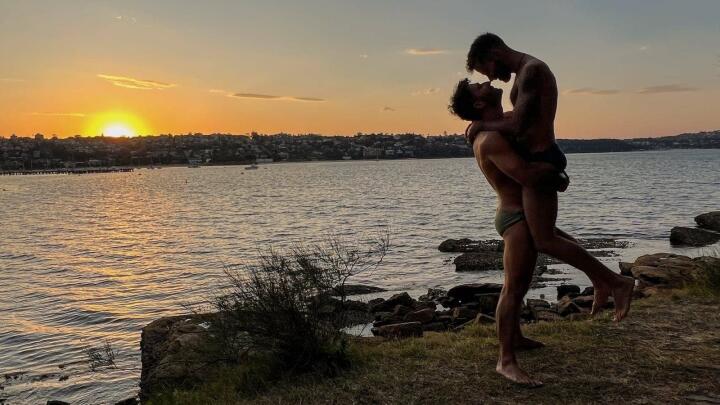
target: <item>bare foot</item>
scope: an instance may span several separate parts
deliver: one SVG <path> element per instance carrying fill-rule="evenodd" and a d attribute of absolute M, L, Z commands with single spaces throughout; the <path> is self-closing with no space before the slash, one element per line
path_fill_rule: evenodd
<path fill-rule="evenodd" d="M 545 344 L 539 341 L 522 336 L 514 342 L 514 348 L 517 350 L 530 350 L 537 349 L 545 347 Z"/>
<path fill-rule="evenodd" d="M 515 360 L 506 364 L 498 362 L 496 369 L 497 372 L 509 380 L 515 383 L 534 388 L 535 387 L 541 387 L 543 383 L 533 378 L 523 370 L 522 370 Z"/>
<path fill-rule="evenodd" d="M 622 280 L 618 286 L 614 288 L 612 292 L 613 294 L 615 309 L 615 314 L 614 321 L 618 322 L 625 318 L 629 311 L 635 284 L 635 280 L 630 277 L 621 276 Z"/>
<path fill-rule="evenodd" d="M 591 311 L 591 315 L 595 315 L 600 313 L 604 308 L 607 304 L 610 295 L 613 291 L 612 289 L 604 285 L 598 284 L 594 285 L 594 296 L 593 303 Z"/>

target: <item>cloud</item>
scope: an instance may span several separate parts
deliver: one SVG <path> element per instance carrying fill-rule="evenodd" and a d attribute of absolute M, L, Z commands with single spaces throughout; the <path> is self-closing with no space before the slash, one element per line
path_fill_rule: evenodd
<path fill-rule="evenodd" d="M 0 82 L 10 82 L 12 83 L 25 82 L 25 79 L 15 78 L 0 78 Z"/>
<path fill-rule="evenodd" d="M 645 52 L 649 50 L 649 46 L 645 45 L 643 45 L 638 48 L 641 52 Z"/>
<path fill-rule="evenodd" d="M 169 88 L 176 87 L 176 84 L 160 82 L 158 81 L 137 79 L 128 77 L 99 74 L 96 76 L 109 81 L 115 86 L 134 89 L 151 90 L 163 90 Z"/>
<path fill-rule="evenodd" d="M 290 101 L 307 102 L 326 102 L 327 100 L 319 98 L 309 97 L 285 96 L 272 95 L 252 93 L 234 93 L 232 94 L 228 94 L 228 97 L 239 98 L 251 99 L 274 100 Z"/>
<path fill-rule="evenodd" d="M 82 113 L 73 113 L 51 112 L 34 112 L 30 115 L 37 116 L 42 116 L 63 117 L 72 117 L 81 118 L 86 116 L 86 114 Z"/>
<path fill-rule="evenodd" d="M 121 22 L 127 22 L 133 24 L 137 23 L 137 21 L 135 17 L 131 17 L 119 15 L 114 17 L 115 20 Z"/>
<path fill-rule="evenodd" d="M 223 94 L 230 95 L 227 91 L 219 89 L 210 89 L 209 91 L 210 93 Z"/>
<path fill-rule="evenodd" d="M 585 87 L 583 88 L 570 89 L 566 91 L 565 90 L 565 94 L 579 94 L 600 95 L 612 95 L 620 93 L 620 91 L 615 89 L 598 89 L 590 87 Z"/>
<path fill-rule="evenodd" d="M 436 48 L 410 48 L 405 50 L 405 53 L 410 55 L 417 56 L 427 56 L 443 54 L 449 53 L 449 50 Z"/>
<path fill-rule="evenodd" d="M 396 110 L 397 109 L 388 106 L 384 106 L 381 111 L 384 112 L 395 112 Z"/>
<path fill-rule="evenodd" d="M 441 89 L 437 88 L 429 88 L 425 89 L 412 92 L 411 95 L 415 96 L 424 95 L 429 95 L 437 93 Z"/>
<path fill-rule="evenodd" d="M 361 59 L 365 59 L 369 58 L 369 55 L 367 54 L 361 54 L 359 55 Z"/>
<path fill-rule="evenodd" d="M 643 88 L 638 91 L 639 94 L 657 94 L 666 93 L 689 92 L 697 91 L 700 89 L 693 87 L 689 86 L 680 84 L 668 84 L 662 85 L 651 86 Z"/>

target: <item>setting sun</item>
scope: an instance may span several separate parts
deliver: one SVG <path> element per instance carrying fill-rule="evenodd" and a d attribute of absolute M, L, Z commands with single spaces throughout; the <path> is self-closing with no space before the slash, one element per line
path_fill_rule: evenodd
<path fill-rule="evenodd" d="M 103 129 L 102 133 L 104 136 L 117 137 L 124 137 L 122 136 L 131 137 L 136 136 L 136 134 L 133 130 L 122 124 L 110 124 Z"/>
<path fill-rule="evenodd" d="M 150 132 L 144 122 L 135 115 L 121 111 L 112 111 L 98 114 L 93 116 L 88 124 L 87 133 L 91 135 L 102 135 L 112 137 L 132 137 Z"/>

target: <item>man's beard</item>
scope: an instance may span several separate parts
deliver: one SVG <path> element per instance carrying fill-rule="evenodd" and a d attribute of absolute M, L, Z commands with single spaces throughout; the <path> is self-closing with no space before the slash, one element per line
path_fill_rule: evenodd
<path fill-rule="evenodd" d="M 509 67 L 502 63 L 496 62 L 495 71 L 496 69 L 495 74 L 496 78 L 504 82 L 508 82 L 510 81 L 512 72 Z"/>

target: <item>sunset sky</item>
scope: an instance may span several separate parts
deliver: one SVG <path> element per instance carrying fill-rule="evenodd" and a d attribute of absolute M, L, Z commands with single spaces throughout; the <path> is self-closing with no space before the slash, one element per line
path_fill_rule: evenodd
<path fill-rule="evenodd" d="M 351 135 L 357 132 L 410 132 L 431 134 L 463 132 L 465 124 L 449 114 L 446 107 L 455 82 L 467 75 L 464 68 L 467 49 L 476 35 L 488 31 L 499 34 L 512 47 L 545 60 L 557 76 L 560 93 L 556 130 L 559 138 L 639 137 L 720 129 L 720 0 L 668 1 L 664 0 L 444 1 L 431 0 L 299 1 L 286 0 L 242 1 L 116 1 L 82 0 L 66 1 L 0 0 L 0 136 L 42 134 L 53 135 L 145 134 L 201 132 L 246 133 L 252 131 Z M 509 89 L 509 84 L 494 82 L 498 86 Z"/>

